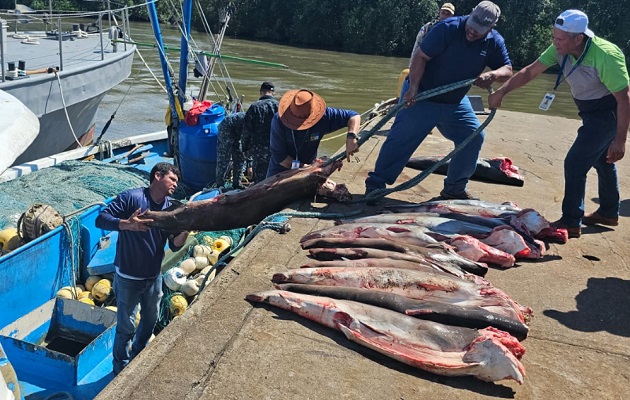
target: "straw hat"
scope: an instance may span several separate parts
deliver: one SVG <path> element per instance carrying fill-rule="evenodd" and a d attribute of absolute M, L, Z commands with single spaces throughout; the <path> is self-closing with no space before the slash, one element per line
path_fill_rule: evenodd
<path fill-rule="evenodd" d="M 313 126 L 321 119 L 325 112 L 326 108 L 326 104 L 322 97 L 311 91 L 304 89 L 292 90 L 285 93 L 280 100 L 279 104 L 278 113 L 281 121 L 287 128 L 295 130 L 301 130 L 308 129 Z"/>

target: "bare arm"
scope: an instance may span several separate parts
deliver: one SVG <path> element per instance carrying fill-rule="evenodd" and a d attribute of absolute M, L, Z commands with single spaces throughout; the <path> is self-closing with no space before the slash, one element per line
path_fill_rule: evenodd
<path fill-rule="evenodd" d="M 173 243 L 177 248 L 181 248 L 185 243 L 189 233 L 188 231 L 184 231 L 174 237 L 173 239 Z"/>
<path fill-rule="evenodd" d="M 358 146 L 358 142 L 357 138 L 346 138 L 346 151 L 347 161 L 350 162 L 350 156 L 354 154 L 358 151 L 359 147 Z M 361 119 L 360 115 L 355 115 L 349 119 L 348 124 L 348 132 L 357 134 L 360 129 L 360 123 Z"/>
<path fill-rule="evenodd" d="M 484 89 L 489 89 L 492 83 L 496 81 L 500 82 L 504 82 L 509 79 L 512 75 L 512 69 L 511 65 L 505 65 L 497 69 L 486 72 L 481 74 L 476 80 L 474 84 Z"/>
<path fill-rule="evenodd" d="M 411 62 L 409 76 L 409 90 L 405 94 L 403 98 L 404 102 L 409 106 L 413 104 L 412 98 L 416 96 L 419 84 L 424 74 L 426 63 L 431 59 L 419 48 L 417 48 L 412 57 Z"/>
<path fill-rule="evenodd" d="M 628 128 L 630 124 L 630 104 L 629 87 L 625 87 L 623 90 L 612 93 L 617 102 L 617 132 L 615 137 L 608 150 L 607 157 L 607 161 L 610 163 L 614 163 L 622 159 L 625 154 L 625 147 Z"/>
<path fill-rule="evenodd" d="M 514 75 L 496 91 L 488 96 L 489 108 L 494 109 L 500 107 L 502 102 L 503 97 L 512 91 L 521 87 L 532 80 L 546 70 L 548 67 L 537 60 L 536 61 L 527 66 Z"/>

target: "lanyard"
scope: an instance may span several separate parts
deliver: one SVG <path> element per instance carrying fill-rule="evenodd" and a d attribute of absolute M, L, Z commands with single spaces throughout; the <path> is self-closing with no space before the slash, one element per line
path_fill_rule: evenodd
<path fill-rule="evenodd" d="M 582 62 L 589 48 L 591 43 L 590 37 L 587 42 L 584 50 L 580 57 L 578 58 L 573 66 L 569 72 L 564 79 L 565 81 L 569 77 Z M 556 80 L 556 82 L 553 91 L 555 92 L 559 86 L 563 79 L 562 79 L 564 68 L 566 64 L 569 55 L 568 54 L 564 56 L 562 64 Z"/>

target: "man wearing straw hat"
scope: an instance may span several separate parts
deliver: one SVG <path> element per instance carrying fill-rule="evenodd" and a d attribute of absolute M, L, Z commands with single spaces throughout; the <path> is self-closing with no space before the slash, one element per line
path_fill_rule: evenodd
<path fill-rule="evenodd" d="M 327 107 L 323 98 L 310 90 L 301 89 L 289 91 L 283 95 L 279 103 L 279 108 L 272 121 L 270 142 L 271 156 L 267 173 L 267 177 L 292 169 L 296 169 L 312 163 L 316 158 L 320 141 L 325 134 L 347 127 L 346 152 L 348 158 L 358 150 L 357 135 L 360 125 L 360 115 L 352 110 Z"/>

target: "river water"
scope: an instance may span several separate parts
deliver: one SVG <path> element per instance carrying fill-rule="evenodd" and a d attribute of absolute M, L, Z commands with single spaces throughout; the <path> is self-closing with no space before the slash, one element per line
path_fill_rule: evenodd
<path fill-rule="evenodd" d="M 321 95 L 329 106 L 353 109 L 360 113 L 369 109 L 379 102 L 396 96 L 399 75 L 409 62 L 407 58 L 372 56 L 293 47 L 225 37 L 221 54 L 284 64 L 290 68 L 284 69 L 226 60 L 224 69 L 215 68 L 216 81 L 209 91 L 208 99 L 215 102 L 225 98 L 225 69 L 234 83 L 236 91 L 233 96 L 244 96 L 244 106 L 258 99 L 258 91 L 262 81 L 269 80 L 275 83 L 278 98 L 289 89 L 307 88 Z M 103 100 L 97 118 L 96 135 L 100 134 L 102 128 L 112 113 L 116 112 L 115 119 L 103 138 L 108 140 L 165 129 L 164 117 L 168 103 L 167 97 L 140 58 L 136 55 L 131 76 L 108 93 Z M 503 109 L 523 112 L 577 118 L 577 112 L 566 83 L 561 84 L 551 109 L 546 112 L 539 110 L 538 106 L 545 93 L 551 90 L 555 81 L 555 75 L 544 74 L 517 91 L 507 96 L 503 103 Z M 138 47 L 148 66 L 162 83 L 163 78 L 157 49 Z M 135 22 L 131 24 L 131 38 L 138 42 L 155 42 L 150 24 Z M 179 30 L 168 26 L 161 26 L 165 46 L 180 47 Z M 331 155 L 343 145 L 344 137 L 321 144 L 320 155 Z M 187 93 L 197 96 L 200 79 L 193 76 L 191 66 L 188 81 Z M 207 51 L 211 50 L 210 37 L 195 33 L 196 46 Z M 170 63 L 177 77 L 179 73 L 179 52 L 166 52 Z M 487 92 L 474 86 L 469 93 L 481 95 L 487 107 Z M 487 130 L 491 135 L 492 129 L 491 123 Z"/>

